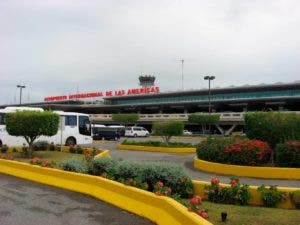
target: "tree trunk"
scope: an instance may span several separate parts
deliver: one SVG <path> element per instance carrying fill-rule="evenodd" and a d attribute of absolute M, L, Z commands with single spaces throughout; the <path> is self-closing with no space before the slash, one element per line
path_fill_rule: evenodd
<path fill-rule="evenodd" d="M 33 147 L 33 141 L 31 141 L 27 144 L 29 144 L 28 154 L 28 158 L 31 158 L 32 157 Z"/>

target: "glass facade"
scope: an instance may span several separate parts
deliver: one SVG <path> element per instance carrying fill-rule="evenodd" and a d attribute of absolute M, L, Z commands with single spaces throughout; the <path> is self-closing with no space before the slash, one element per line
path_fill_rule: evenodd
<path fill-rule="evenodd" d="M 160 96 L 148 98 L 128 99 L 121 99 L 111 100 L 111 105 L 140 105 L 150 104 L 173 103 L 178 103 L 199 102 L 203 101 L 204 102 L 208 101 L 208 95 L 182 95 L 184 96 L 164 97 Z M 237 100 L 241 99 L 241 100 L 266 98 L 279 97 L 296 97 L 296 96 L 300 97 L 300 89 L 293 90 L 284 90 L 268 91 L 246 92 L 235 93 L 213 94 L 211 96 L 211 101 L 233 100 Z"/>

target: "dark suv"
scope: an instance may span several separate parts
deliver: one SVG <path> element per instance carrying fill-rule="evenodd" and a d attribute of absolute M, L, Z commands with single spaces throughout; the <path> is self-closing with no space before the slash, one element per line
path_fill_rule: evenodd
<path fill-rule="evenodd" d="M 120 139 L 120 134 L 118 130 L 118 129 L 111 128 L 107 127 L 94 127 L 93 130 L 93 140 L 116 140 Z"/>

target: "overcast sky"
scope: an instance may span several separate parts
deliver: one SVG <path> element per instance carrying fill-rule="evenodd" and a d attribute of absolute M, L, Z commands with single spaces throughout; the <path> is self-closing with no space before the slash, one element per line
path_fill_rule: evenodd
<path fill-rule="evenodd" d="M 0 0 L 0 104 L 11 104 L 19 101 L 19 91 L 16 87 L 17 84 L 27 85 L 23 95 L 23 102 L 42 101 L 45 96 L 71 94 L 78 92 L 90 92 L 133 88 L 138 87 L 138 75 L 143 74 L 156 75 L 156 84 L 164 91 L 173 91 L 181 89 L 181 66 L 180 59 L 184 59 L 184 89 L 193 89 L 206 88 L 208 83 L 203 80 L 204 74 L 217 76 L 211 86 L 221 86 L 283 82 L 293 82 L 300 79 L 300 1 L 296 0 L 250 0 L 193 0 L 150 0 L 103 1 L 99 0 Z"/>

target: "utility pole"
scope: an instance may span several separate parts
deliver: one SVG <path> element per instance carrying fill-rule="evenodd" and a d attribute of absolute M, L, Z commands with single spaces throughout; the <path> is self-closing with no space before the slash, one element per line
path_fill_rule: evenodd
<path fill-rule="evenodd" d="M 211 83 L 210 85 L 211 80 L 214 80 L 215 78 L 215 76 L 204 76 L 204 80 L 208 80 L 208 94 L 209 102 L 208 106 L 209 116 L 211 115 Z M 211 124 L 209 124 L 209 134 L 211 134 Z"/>

